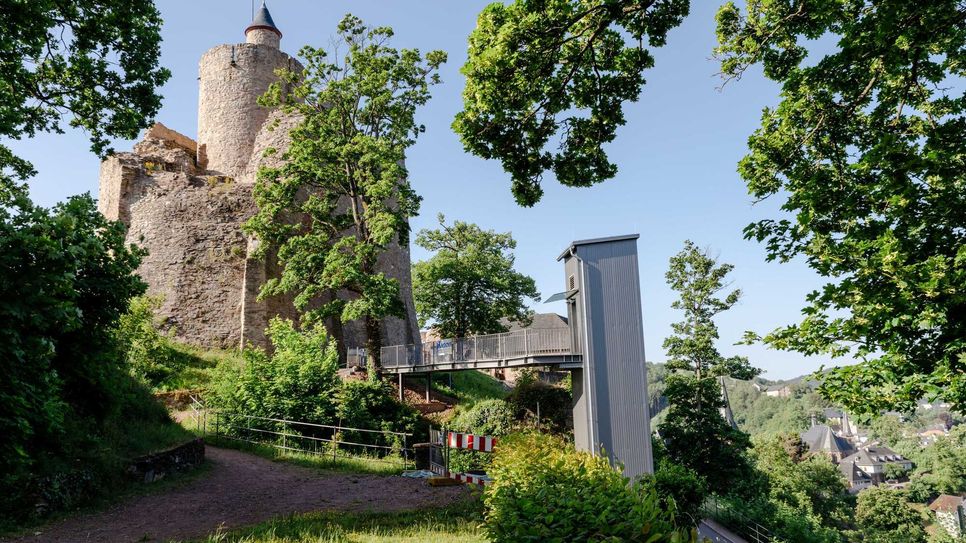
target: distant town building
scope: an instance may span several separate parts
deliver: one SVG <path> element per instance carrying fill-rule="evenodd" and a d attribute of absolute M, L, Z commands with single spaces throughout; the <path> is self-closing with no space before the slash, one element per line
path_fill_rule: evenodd
<path fill-rule="evenodd" d="M 824 454 L 830 458 L 833 462 L 838 463 L 851 454 L 855 449 L 852 443 L 848 440 L 835 434 L 831 427 L 827 425 L 814 425 L 805 432 L 801 434 L 801 439 L 808 447 L 811 452 Z"/>
<path fill-rule="evenodd" d="M 850 460 L 846 459 L 839 464 L 839 468 L 845 479 L 851 493 L 856 493 L 873 485 L 873 481 L 870 475 L 857 466 L 855 460 Z"/>
<path fill-rule="evenodd" d="M 868 475 L 873 485 L 877 485 L 886 482 L 885 470 L 887 465 L 896 465 L 907 471 L 913 469 L 913 463 L 908 459 L 886 447 L 880 446 L 871 446 L 866 449 L 861 450 L 841 460 L 840 464 L 851 464 Z"/>
<path fill-rule="evenodd" d="M 939 525 L 952 537 L 956 538 L 966 535 L 966 513 L 964 513 L 964 507 L 966 507 L 966 497 L 943 494 L 938 497 L 929 507 L 935 514 Z"/>
<path fill-rule="evenodd" d="M 764 392 L 768 396 L 772 397 L 776 397 L 787 398 L 792 396 L 792 390 L 789 386 L 785 385 L 779 386 L 766 388 Z"/>

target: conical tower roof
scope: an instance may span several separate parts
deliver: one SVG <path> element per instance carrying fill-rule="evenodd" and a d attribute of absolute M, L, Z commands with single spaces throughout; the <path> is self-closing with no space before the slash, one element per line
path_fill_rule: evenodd
<path fill-rule="evenodd" d="M 273 31 L 281 37 L 282 34 L 275 24 L 264 0 L 263 0 L 262 5 L 256 13 L 250 25 L 246 28 L 245 33 L 255 29 L 265 29 Z"/>

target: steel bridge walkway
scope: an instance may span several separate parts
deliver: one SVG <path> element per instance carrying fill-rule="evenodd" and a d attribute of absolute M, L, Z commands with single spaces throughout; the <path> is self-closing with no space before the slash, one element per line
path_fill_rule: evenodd
<path fill-rule="evenodd" d="M 570 330 L 563 328 L 547 329 L 528 329 L 496 334 L 474 336 L 462 339 L 447 339 L 419 344 L 388 346 L 381 348 L 381 371 L 388 374 L 427 373 L 438 371 L 446 371 L 556 365 L 562 368 L 580 368 L 582 361 L 582 355 L 573 349 Z"/>

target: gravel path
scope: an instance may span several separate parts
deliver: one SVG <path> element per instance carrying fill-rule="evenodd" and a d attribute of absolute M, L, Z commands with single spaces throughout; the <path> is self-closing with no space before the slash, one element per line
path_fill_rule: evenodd
<path fill-rule="evenodd" d="M 352 511 L 399 511 L 452 503 L 467 494 L 463 487 L 430 488 L 424 480 L 384 476 L 322 473 L 313 469 L 269 460 L 238 451 L 207 446 L 206 456 L 212 467 L 209 473 L 166 491 L 136 497 L 101 512 L 72 517 L 37 530 L 39 534 L 13 539 L 10 543 L 71 542 L 156 542 L 203 537 L 220 527 L 233 528 L 258 523 L 279 515 L 324 510 Z"/>

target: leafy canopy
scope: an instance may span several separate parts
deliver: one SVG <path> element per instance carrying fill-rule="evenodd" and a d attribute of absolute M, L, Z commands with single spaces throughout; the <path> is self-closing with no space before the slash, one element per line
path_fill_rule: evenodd
<path fill-rule="evenodd" d="M 0 323 L 0 435 L 0 486 L 10 491 L 0 496 L 0 507 L 13 513 L 27 493 L 36 492 L 36 479 L 48 473 L 43 460 L 67 458 L 76 463 L 78 456 L 86 456 L 83 447 L 73 448 L 77 440 L 95 441 L 104 431 L 103 424 L 126 399 L 122 395 L 131 394 L 126 368 L 112 330 L 132 297 L 144 293 L 145 285 L 134 273 L 144 253 L 125 245 L 125 232 L 122 224 L 107 221 L 97 210 L 92 197 L 77 196 L 49 210 L 32 205 L 24 198 L 17 198 L 17 207 L 0 205 Z"/>
<path fill-rule="evenodd" d="M 920 513 L 909 506 L 902 492 L 880 486 L 866 489 L 859 493 L 856 510 L 855 519 L 864 540 L 870 543 L 921 543 L 926 541 L 926 533 L 922 526 L 923 519 Z"/>
<path fill-rule="evenodd" d="M 513 250 L 516 244 L 510 233 L 499 233 L 482 229 L 474 224 L 457 221 L 450 226 L 446 226 L 444 216 L 439 214 L 440 229 L 421 231 L 416 238 L 417 245 L 435 253 L 429 260 L 415 263 L 413 267 L 413 290 L 416 308 L 422 326 L 431 320 L 439 336 L 460 338 L 475 334 L 484 334 L 507 331 L 501 319 L 528 322 L 533 313 L 526 306 L 526 299 L 540 301 L 534 279 L 515 270 Z"/>
<path fill-rule="evenodd" d="M 105 154 L 109 137 L 133 138 L 159 110 L 162 100 L 155 90 L 170 78 L 170 71 L 159 66 L 161 18 L 152 1 L 33 0 L 29 2 L 5 2 L 0 19 L 0 51 L 4 52 L 0 66 L 0 135 L 15 139 L 31 137 L 40 132 L 62 132 L 64 117 L 69 117 L 68 126 L 83 128 L 89 133 L 93 153 Z M 12 179 L 24 180 L 34 174 L 33 166 L 14 155 L 8 147 L 0 145 L 0 179 L 8 190 Z"/>
<path fill-rule="evenodd" d="M 551 171 L 559 182 L 568 186 L 590 186 L 613 177 L 617 171 L 602 148 L 615 138 L 617 129 L 624 124 L 623 102 L 636 100 L 645 82 L 643 74 L 655 62 L 647 47 L 663 47 L 668 32 L 688 14 L 689 0 L 516 0 L 511 3 L 494 2 L 484 9 L 469 39 L 469 57 L 461 72 L 466 76 L 463 110 L 457 115 L 453 126 L 468 151 L 486 159 L 498 159 L 512 178 L 512 191 L 519 205 L 533 206 L 544 194 L 540 183 L 545 172 Z"/>
<path fill-rule="evenodd" d="M 718 54 L 725 77 L 738 78 L 750 65 L 762 65 L 765 76 L 782 85 L 779 106 L 763 110 L 761 126 L 749 139 L 750 152 L 738 166 L 753 198 L 783 197 L 782 215 L 748 225 L 745 236 L 766 243 L 769 259 L 785 262 L 800 256 L 829 283 L 808 295 L 802 321 L 767 334 L 763 340 L 774 348 L 860 359 L 860 364 L 831 370 L 824 378 L 821 392 L 853 413 L 871 415 L 887 410 L 909 411 L 920 397 L 938 398 L 966 410 L 966 193 L 966 97 L 962 83 L 966 70 L 966 15 L 961 0 L 884 1 L 797 0 L 786 2 L 749 1 L 743 11 L 730 2 L 718 11 Z M 816 52 L 812 39 L 835 44 Z"/>
<path fill-rule="evenodd" d="M 300 53 L 305 65 L 304 71 L 286 69 L 259 102 L 264 106 L 280 108 L 284 114 L 299 119 L 279 166 L 260 169 L 254 194 L 259 209 L 244 227 L 261 241 L 260 254 L 276 248 L 282 274 L 264 285 L 261 296 L 294 293 L 296 306 L 305 312 L 308 321 L 335 316 L 345 322 L 363 318 L 366 322 L 369 357 L 377 356 L 380 344 L 379 322 L 382 317 L 404 315 L 397 281 L 376 269 L 377 259 L 392 243 L 408 244 L 409 218 L 417 213 L 420 199 L 406 182 L 405 151 L 425 129 L 415 121 L 415 110 L 430 99 L 429 86 L 439 82 L 438 69 L 447 56 L 438 50 L 423 56 L 416 50 L 391 48 L 387 44 L 393 33 L 389 27 L 367 28 L 361 20 L 348 14 L 338 25 L 338 44 L 331 60 L 326 51 L 305 46 Z M 342 290 L 352 293 L 348 300 L 333 294 Z M 317 308 L 309 304 L 323 300 Z"/>

